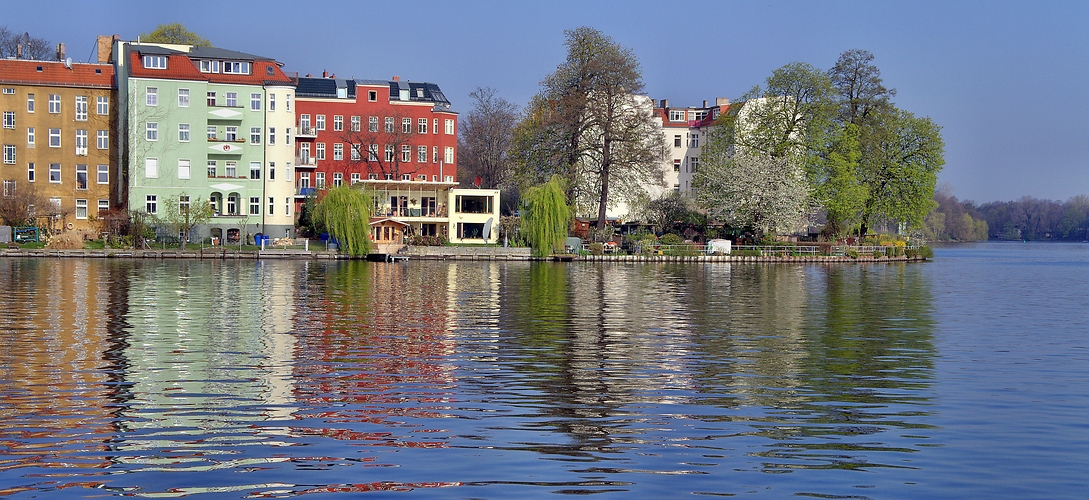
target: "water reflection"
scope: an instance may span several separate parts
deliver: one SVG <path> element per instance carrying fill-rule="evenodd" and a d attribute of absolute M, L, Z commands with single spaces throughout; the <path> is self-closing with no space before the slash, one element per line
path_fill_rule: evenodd
<path fill-rule="evenodd" d="M 443 487 L 471 488 L 464 495 L 517 496 L 534 487 L 557 493 L 639 492 L 653 497 L 682 488 L 690 492 L 732 494 L 779 483 L 774 473 L 807 474 L 791 493 L 833 495 L 859 487 L 855 479 L 820 471 L 847 469 L 872 471 L 910 467 L 911 456 L 926 448 L 934 353 L 931 287 L 919 266 L 849 266 L 701 264 L 575 264 L 492 262 L 441 263 L 6 260 L 0 261 L 0 293 L 10 298 L 0 317 L 0 481 L 0 494 L 92 487 L 105 494 L 183 496 L 207 493 L 270 496 Z"/>

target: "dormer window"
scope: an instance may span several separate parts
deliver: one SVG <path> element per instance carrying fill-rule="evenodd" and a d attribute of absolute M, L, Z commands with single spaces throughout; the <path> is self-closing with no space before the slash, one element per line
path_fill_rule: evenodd
<path fill-rule="evenodd" d="M 167 69 L 167 57 L 160 55 L 143 55 L 143 67 L 147 69 Z"/>
<path fill-rule="evenodd" d="M 686 117 L 686 112 L 683 110 L 669 110 L 669 121 L 674 122 L 678 122 L 685 121 Z"/>
<path fill-rule="evenodd" d="M 200 60 L 200 71 L 204 73 L 218 73 L 220 61 L 204 60 Z"/>
<path fill-rule="evenodd" d="M 416 90 L 417 98 L 424 98 L 424 89 L 422 88 L 417 88 Z"/>
<path fill-rule="evenodd" d="M 223 61 L 222 72 L 226 74 L 250 74 L 250 62 L 241 62 Z"/>

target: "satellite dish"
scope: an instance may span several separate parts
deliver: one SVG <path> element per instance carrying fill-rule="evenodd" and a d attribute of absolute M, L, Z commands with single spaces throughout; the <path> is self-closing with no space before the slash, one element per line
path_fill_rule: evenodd
<path fill-rule="evenodd" d="M 72 67 L 72 59 L 69 57 L 68 57 L 64 60 L 64 64 L 66 68 L 71 69 Z"/>

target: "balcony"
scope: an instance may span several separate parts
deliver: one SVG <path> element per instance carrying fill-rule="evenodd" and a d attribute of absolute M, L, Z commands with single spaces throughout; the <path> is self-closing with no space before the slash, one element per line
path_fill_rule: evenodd
<path fill-rule="evenodd" d="M 296 168 L 316 168 L 316 158 L 308 155 L 302 156 L 295 156 L 295 162 Z"/>
<path fill-rule="evenodd" d="M 311 126 L 304 126 L 300 125 L 297 129 L 295 133 L 295 138 L 316 138 L 318 130 Z"/>
<path fill-rule="evenodd" d="M 317 194 L 318 188 L 314 187 L 298 187 L 296 190 L 296 196 L 306 197 L 307 196 L 312 196 Z"/>

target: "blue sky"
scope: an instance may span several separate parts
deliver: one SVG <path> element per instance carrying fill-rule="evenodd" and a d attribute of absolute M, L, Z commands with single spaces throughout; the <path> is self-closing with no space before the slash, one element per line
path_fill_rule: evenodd
<path fill-rule="evenodd" d="M 523 106 L 538 89 L 538 84 L 564 57 L 563 30 L 585 25 L 596 28 L 634 50 L 640 60 L 649 96 L 691 106 L 718 97 L 736 98 L 784 64 L 799 60 L 828 69 L 844 49 L 859 48 L 873 52 L 887 86 L 897 88 L 896 104 L 943 126 L 947 163 L 938 183 L 949 183 L 958 197 L 979 202 L 1015 199 L 1025 195 L 1060 200 L 1089 192 L 1089 2 L 879 2 L 833 1 L 741 2 L 693 0 L 684 2 L 606 1 L 489 2 L 243 1 L 156 2 L 120 0 L 85 2 L 3 0 L 1 25 L 66 45 L 73 60 L 89 60 L 98 34 L 119 34 L 128 40 L 165 22 L 180 22 L 222 47 L 277 58 L 289 72 L 321 74 L 324 69 L 343 77 L 388 79 L 393 76 L 439 84 L 458 111 L 469 111 L 469 93 L 477 86 L 493 87 L 506 99 Z"/>

